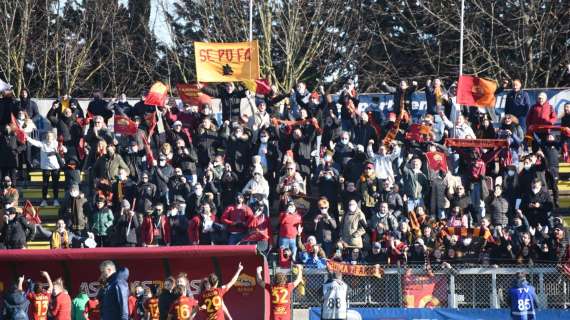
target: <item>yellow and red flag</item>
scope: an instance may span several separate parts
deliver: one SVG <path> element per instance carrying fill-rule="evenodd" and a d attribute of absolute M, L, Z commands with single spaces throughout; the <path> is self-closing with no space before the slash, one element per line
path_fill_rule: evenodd
<path fill-rule="evenodd" d="M 24 144 L 26 143 L 27 137 L 24 131 L 19 125 L 16 119 L 12 113 L 11 118 L 11 124 L 15 133 L 15 135 L 19 143 Z"/>
<path fill-rule="evenodd" d="M 226 43 L 216 43 L 194 42 L 197 79 L 200 82 L 228 82 L 260 79 L 260 74 L 258 41 L 250 42 Z"/>
<path fill-rule="evenodd" d="M 145 98 L 144 103 L 146 105 L 164 107 L 166 103 L 168 96 L 168 90 L 169 90 L 168 86 L 161 82 L 158 81 L 153 84 Z"/>
<path fill-rule="evenodd" d="M 133 121 L 127 116 L 123 115 L 115 115 L 114 118 L 114 129 L 115 133 L 123 134 L 126 135 L 131 136 L 136 135 L 138 128 L 137 124 Z"/>
<path fill-rule="evenodd" d="M 190 105 L 202 106 L 211 102 L 211 97 L 204 93 L 200 91 L 199 87 L 197 83 L 193 83 L 189 84 L 180 83 L 176 85 L 176 87 L 179 95 L 182 101 L 187 104 Z"/>
<path fill-rule="evenodd" d="M 471 76 L 462 75 L 459 79 L 457 91 L 457 103 L 463 105 L 481 107 L 495 107 L 495 92 L 497 88 L 497 84 L 495 81 Z"/>

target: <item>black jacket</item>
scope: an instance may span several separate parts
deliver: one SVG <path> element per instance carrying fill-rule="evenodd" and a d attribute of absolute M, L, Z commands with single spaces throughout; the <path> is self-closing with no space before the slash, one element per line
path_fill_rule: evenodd
<path fill-rule="evenodd" d="M 0 158 L 0 168 L 16 168 L 19 164 L 19 160 L 18 155 L 21 151 L 25 150 L 25 145 L 21 145 L 18 141 L 14 133 L 7 135 L 3 132 L 0 136 L 0 154 L 2 155 Z"/>
<path fill-rule="evenodd" d="M 242 90 L 235 89 L 232 93 L 228 93 L 224 86 L 219 86 L 215 87 L 205 87 L 201 89 L 202 92 L 212 97 L 221 99 L 222 113 L 222 117 L 223 121 L 230 120 L 235 121 L 240 117 L 240 113 L 241 99 L 246 98 L 246 90 L 240 89 Z"/>
<path fill-rule="evenodd" d="M 26 220 L 24 216 L 18 214 L 18 216 L 4 225 L 2 233 L 3 241 L 7 249 L 23 249 L 26 245 L 27 241 L 33 237 L 34 231 L 34 227 Z"/>
<path fill-rule="evenodd" d="M 98 115 L 103 117 L 106 123 L 107 120 L 113 116 L 113 112 L 110 107 L 108 102 L 102 99 L 96 98 L 90 102 L 87 109 L 88 113 L 90 113 L 94 116 Z"/>
<path fill-rule="evenodd" d="M 530 225 L 536 227 L 538 223 L 544 226 L 548 224 L 548 220 L 549 214 L 553 208 L 553 202 L 551 197 L 548 191 L 543 188 L 536 195 L 528 189 L 523 195 L 521 204 L 520 209 L 527 218 Z M 536 208 L 531 208 L 530 205 L 532 203 L 538 203 L 540 207 Z"/>

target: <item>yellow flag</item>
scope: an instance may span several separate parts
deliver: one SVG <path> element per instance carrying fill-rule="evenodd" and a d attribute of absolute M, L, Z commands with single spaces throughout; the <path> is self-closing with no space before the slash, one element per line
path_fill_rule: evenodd
<path fill-rule="evenodd" d="M 228 82 L 250 80 L 255 80 L 259 79 L 260 68 L 259 67 L 259 55 L 258 40 L 250 42 L 228 43 L 214 43 L 194 42 L 195 48 L 195 55 L 197 78 L 198 82 Z"/>

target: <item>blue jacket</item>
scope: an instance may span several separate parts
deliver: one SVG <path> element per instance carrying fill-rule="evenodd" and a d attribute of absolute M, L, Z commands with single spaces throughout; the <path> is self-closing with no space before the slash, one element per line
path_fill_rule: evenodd
<path fill-rule="evenodd" d="M 531 104 L 529 96 L 527 92 L 521 90 L 517 92 L 513 91 L 508 92 L 505 104 L 505 114 L 511 114 L 515 116 L 521 121 L 521 117 L 525 117 L 530 110 Z"/>
<path fill-rule="evenodd" d="M 28 310 L 29 302 L 21 291 L 14 291 L 8 294 L 4 298 L 4 308 L 0 316 L 1 319 L 10 320 L 28 320 Z"/>
<path fill-rule="evenodd" d="M 98 297 L 101 304 L 100 311 L 101 309 L 101 320 L 129 320 L 128 311 L 128 304 L 129 288 L 128 284 L 129 270 L 125 268 L 120 269 L 108 279 L 106 286 L 101 289 Z"/>
<path fill-rule="evenodd" d="M 537 318 L 535 312 L 537 308 L 537 298 L 534 287 L 528 284 L 526 280 L 524 281 L 518 281 L 509 291 L 509 295 L 511 303 L 511 315 L 512 319 L 517 320 L 533 320 Z"/>

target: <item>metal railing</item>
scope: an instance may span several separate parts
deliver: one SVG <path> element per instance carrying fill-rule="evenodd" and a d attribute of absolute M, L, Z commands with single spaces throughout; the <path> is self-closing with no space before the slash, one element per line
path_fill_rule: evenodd
<path fill-rule="evenodd" d="M 509 308 L 508 291 L 512 286 L 517 277 L 517 272 L 525 272 L 528 280 L 536 289 L 540 308 L 565 309 L 570 308 L 570 277 L 562 272 L 554 265 L 514 266 L 489 267 L 461 265 L 454 265 L 451 269 L 443 268 L 434 269 L 432 274 L 428 275 L 422 265 L 401 268 L 393 266 L 384 266 L 384 274 L 382 278 L 344 275 L 343 279 L 349 287 L 348 295 L 351 307 L 404 307 L 411 302 L 406 299 L 406 293 L 412 286 L 419 287 L 426 285 L 433 285 L 433 298 L 430 302 L 435 303 L 438 307 L 461 308 Z M 295 290 L 292 304 L 294 308 L 307 308 L 320 306 L 322 297 L 322 285 L 327 280 L 328 274 L 326 270 L 305 268 L 304 273 L 304 290 Z"/>

